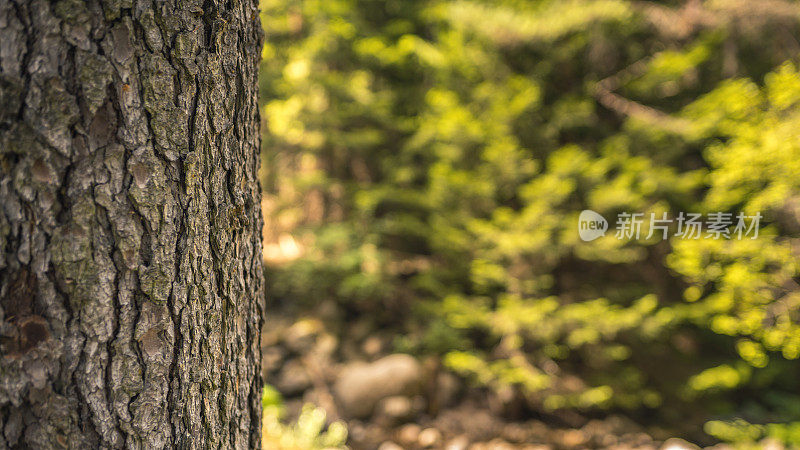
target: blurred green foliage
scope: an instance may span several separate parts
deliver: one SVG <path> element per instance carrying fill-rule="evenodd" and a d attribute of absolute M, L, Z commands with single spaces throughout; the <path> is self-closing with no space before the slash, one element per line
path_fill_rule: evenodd
<path fill-rule="evenodd" d="M 800 416 L 800 396 L 796 389 L 800 351 L 800 290 L 797 286 L 800 220 L 800 6 L 790 1 L 633 2 L 618 0 L 528 0 L 476 1 L 261 0 L 266 35 L 261 74 L 267 243 L 288 234 L 299 249 L 291 259 L 267 255 L 271 296 L 290 304 L 311 306 L 325 299 L 398 334 L 397 347 L 418 353 L 440 355 L 447 367 L 492 390 L 512 390 L 537 412 L 623 410 L 688 432 L 705 422 L 707 434 L 730 442 L 768 434 L 800 445 L 794 421 Z M 662 214 L 727 212 L 763 215 L 758 239 L 649 239 L 619 240 L 612 233 L 588 243 L 578 239 L 577 216 L 584 208 L 596 211 L 612 222 L 621 211 Z"/>
<path fill-rule="evenodd" d="M 267 385 L 263 388 L 262 399 L 262 450 L 347 450 L 346 441 L 348 433 L 345 423 L 339 421 L 335 421 L 326 426 L 326 413 L 324 409 L 310 404 L 304 405 L 296 421 L 290 424 L 284 424 L 285 407 L 282 396 L 274 387 Z"/>

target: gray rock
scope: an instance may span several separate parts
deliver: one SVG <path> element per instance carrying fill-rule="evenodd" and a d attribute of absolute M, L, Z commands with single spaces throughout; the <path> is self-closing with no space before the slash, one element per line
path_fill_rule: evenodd
<path fill-rule="evenodd" d="M 396 444 L 390 441 L 386 441 L 382 443 L 378 449 L 379 450 L 403 450 L 403 448 Z"/>
<path fill-rule="evenodd" d="M 698 450 L 699 447 L 689 442 L 682 439 L 676 438 L 670 438 L 661 445 L 660 450 Z"/>
<path fill-rule="evenodd" d="M 376 414 L 387 419 L 391 422 L 400 422 L 411 417 L 413 412 L 413 404 L 412 400 L 404 396 L 390 396 L 379 401 L 376 408 Z"/>
<path fill-rule="evenodd" d="M 468 437 L 464 435 L 460 435 L 447 442 L 445 446 L 445 450 L 466 450 L 470 443 Z"/>
<path fill-rule="evenodd" d="M 784 450 L 785 446 L 778 440 L 774 438 L 768 437 L 769 438 L 762 439 L 759 443 L 762 450 Z"/>
<path fill-rule="evenodd" d="M 421 447 L 426 448 L 430 448 L 435 447 L 440 445 L 442 438 L 441 432 L 434 428 L 428 428 L 421 431 L 418 438 L 418 442 Z"/>
<path fill-rule="evenodd" d="M 422 428 L 418 425 L 413 423 L 409 423 L 401 427 L 397 433 L 399 440 L 403 443 L 407 445 L 412 445 L 417 443 Z"/>
<path fill-rule="evenodd" d="M 400 424 L 406 423 L 414 420 L 425 407 L 425 401 L 422 396 L 418 395 L 413 398 L 409 398 L 405 396 L 395 396 L 387 397 L 379 401 L 376 406 L 371 421 L 387 429 L 392 428 Z"/>
<path fill-rule="evenodd" d="M 380 353 L 382 347 L 382 343 L 379 337 L 374 336 L 370 336 L 363 342 L 362 346 L 362 350 L 367 356 L 371 357 L 375 356 Z"/>
<path fill-rule="evenodd" d="M 334 393 L 344 415 L 353 418 L 364 418 L 371 415 L 380 399 L 398 395 L 411 396 L 418 390 L 422 375 L 421 367 L 415 358 L 405 354 L 393 354 L 380 359 L 372 363 L 350 363 L 340 373 L 334 386 Z"/>

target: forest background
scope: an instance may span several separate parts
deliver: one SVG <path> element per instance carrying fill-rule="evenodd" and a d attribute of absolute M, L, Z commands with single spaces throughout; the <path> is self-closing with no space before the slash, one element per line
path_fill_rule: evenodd
<path fill-rule="evenodd" d="M 261 66 L 262 146 L 268 309 L 296 322 L 318 318 L 339 343 L 373 334 L 385 337 L 384 353 L 407 352 L 457 377 L 470 390 L 504 405 L 497 414 L 553 420 L 621 414 L 648 429 L 706 444 L 722 441 L 744 446 L 769 436 L 786 444 L 800 445 L 800 288 L 797 284 L 800 222 L 800 3 L 780 0 L 638 1 L 612 0 L 434 0 L 377 2 L 369 0 L 260 1 L 266 38 Z M 682 213 L 725 213 L 736 214 L 762 215 L 758 236 L 686 239 L 671 222 L 668 239 L 647 235 L 650 213 L 675 219 Z M 609 220 L 607 235 L 586 243 L 578 237 L 578 214 L 589 208 Z M 614 231 L 620 213 L 644 213 L 642 236 L 619 240 Z M 339 360 L 351 358 L 338 349 Z"/>

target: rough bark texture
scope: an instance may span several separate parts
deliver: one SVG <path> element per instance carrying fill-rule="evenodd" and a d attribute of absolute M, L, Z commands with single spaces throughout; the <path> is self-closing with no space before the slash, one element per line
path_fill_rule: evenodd
<path fill-rule="evenodd" d="M 253 448 L 259 446 L 260 405 L 259 340 L 263 287 L 261 263 L 258 151 L 257 67 L 261 38 L 256 0 L 0 0 L 0 448 Z"/>

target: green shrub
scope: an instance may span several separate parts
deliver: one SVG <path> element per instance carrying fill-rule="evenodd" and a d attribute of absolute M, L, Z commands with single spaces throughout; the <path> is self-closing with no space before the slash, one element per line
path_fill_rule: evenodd
<path fill-rule="evenodd" d="M 771 5 L 755 11 L 743 3 L 713 2 L 701 7 L 715 20 L 692 22 L 683 8 L 623 1 L 411 1 L 309 0 L 301 2 L 261 1 L 267 38 L 262 66 L 265 190 L 271 205 L 268 240 L 290 232 L 304 248 L 300 258 L 268 268 L 272 294 L 290 304 L 310 306 L 325 298 L 396 333 L 402 350 L 441 356 L 445 365 L 481 386 L 518 391 L 534 409 L 624 410 L 688 433 L 700 421 L 740 416 L 757 423 L 789 423 L 800 402 L 794 393 L 800 353 L 800 288 L 796 285 L 800 207 L 800 84 L 795 56 L 775 43 L 800 35 L 799 17 Z M 622 212 L 676 216 L 681 212 L 763 215 L 758 239 L 646 239 L 619 240 L 613 234 L 614 218 Z M 612 230 L 593 242 L 580 241 L 576 228 L 579 212 L 589 208 L 609 219 Z"/>
<path fill-rule="evenodd" d="M 333 422 L 326 427 L 326 414 L 324 410 L 311 404 L 305 404 L 296 422 L 286 425 L 282 421 L 285 412 L 282 397 L 272 386 L 266 385 L 264 389 L 262 400 L 263 409 L 262 428 L 262 449 L 267 450 L 346 450 L 347 429 L 345 424 L 340 421 Z"/>

